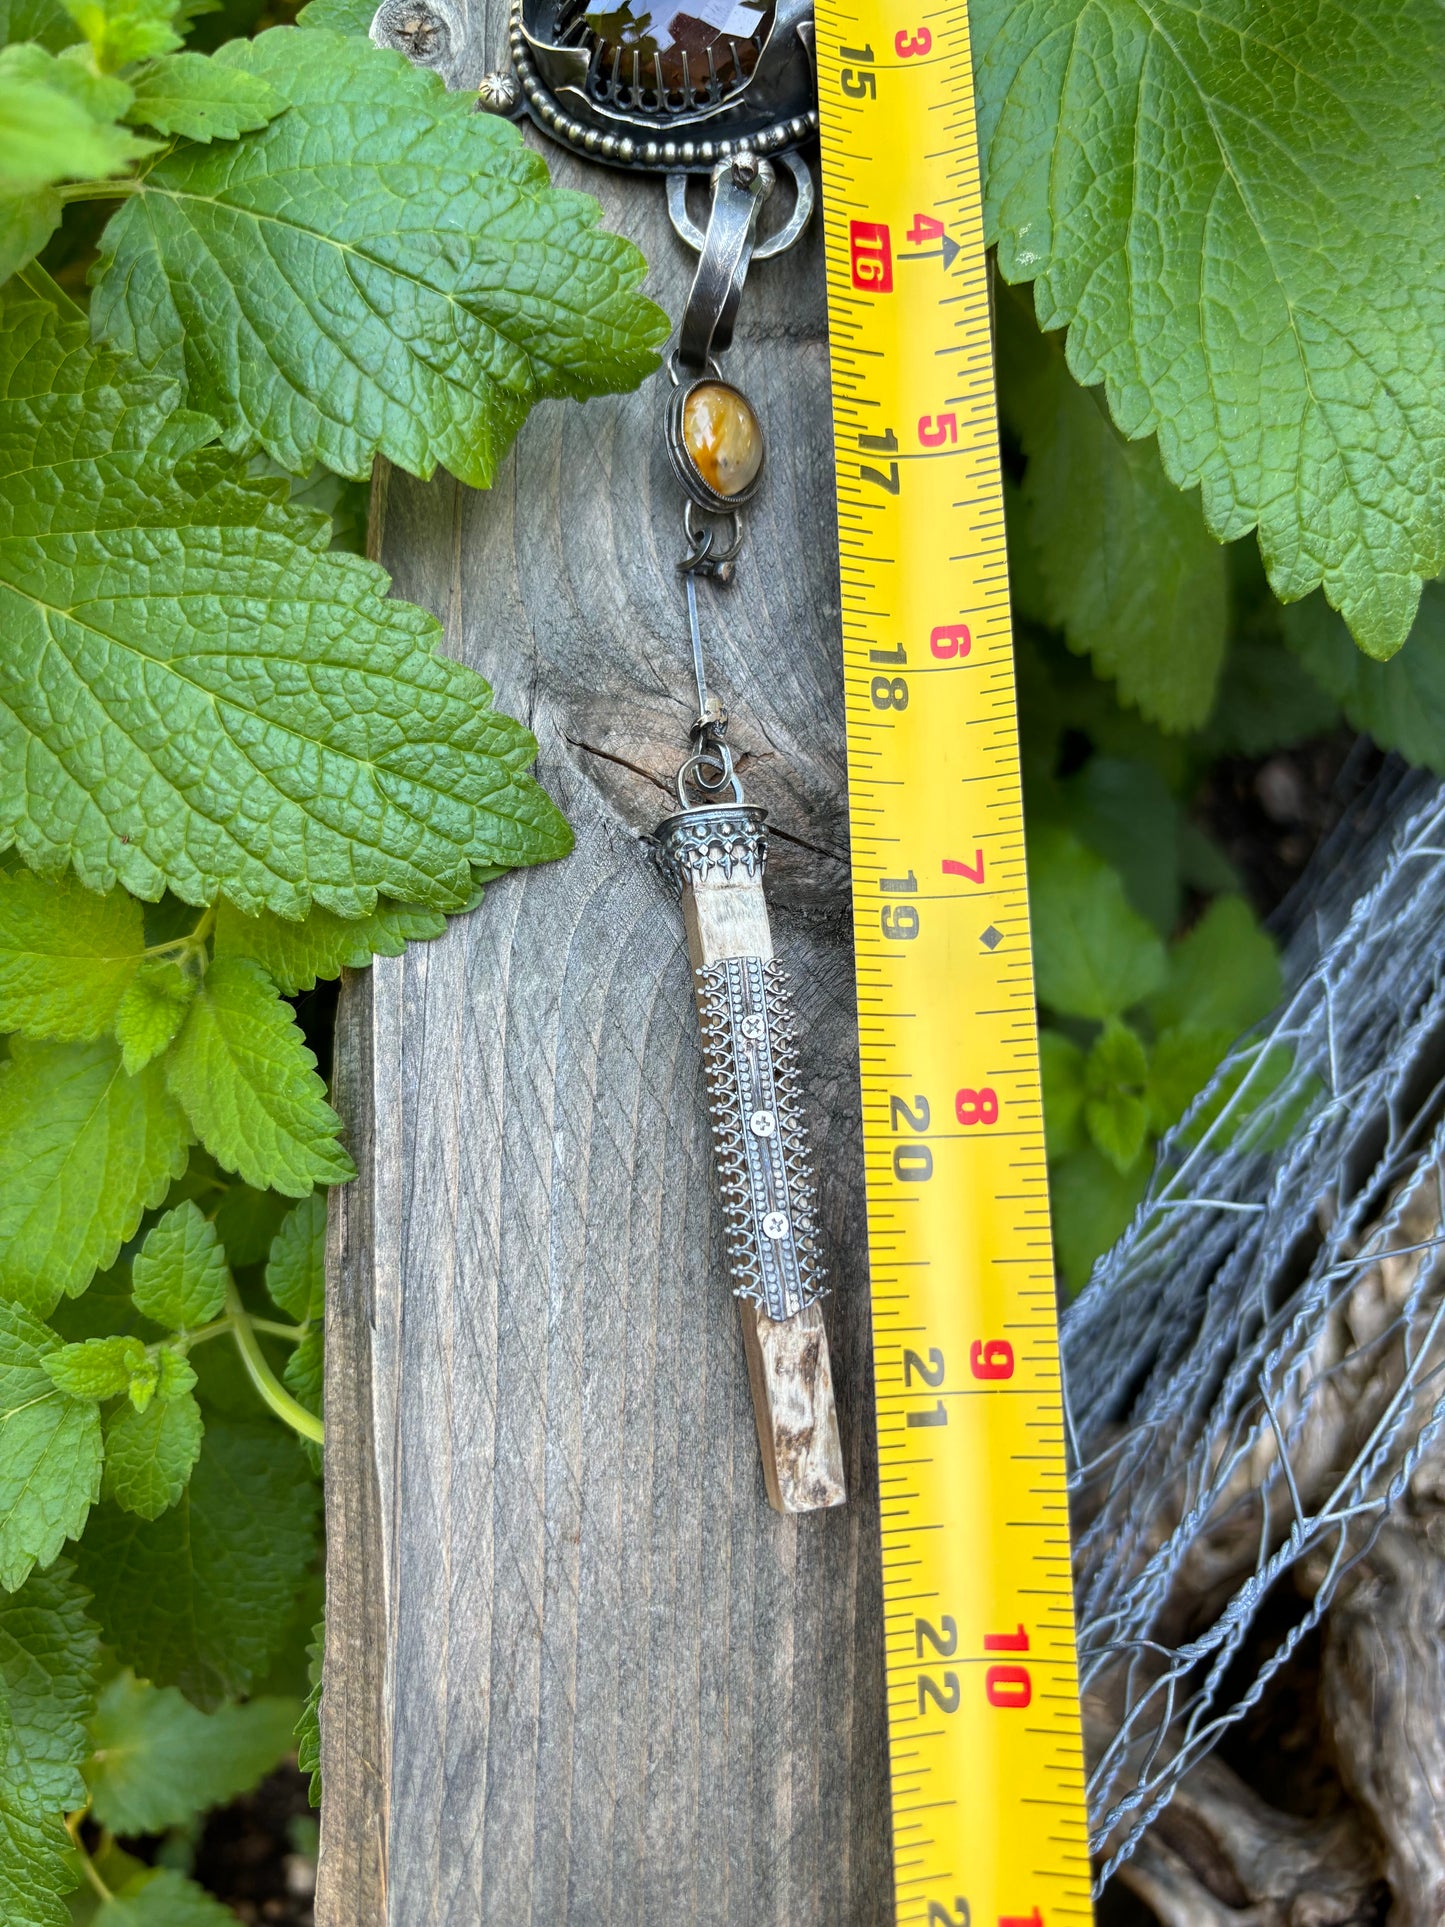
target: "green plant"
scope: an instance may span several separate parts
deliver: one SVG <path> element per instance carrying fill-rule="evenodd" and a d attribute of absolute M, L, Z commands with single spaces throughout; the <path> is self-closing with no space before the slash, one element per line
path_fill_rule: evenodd
<path fill-rule="evenodd" d="M 346 542 L 376 454 L 426 476 L 438 464 L 483 487 L 534 401 L 631 386 L 653 367 L 665 320 L 637 291 L 643 263 L 503 125 L 365 38 L 368 14 L 323 1 L 302 24 L 187 52 L 186 0 L 0 0 L 0 846 L 0 1815 L 0 1914 L 10 1927 L 183 1927 L 231 1918 L 185 1874 L 198 1815 L 252 1783 L 294 1746 L 314 1771 L 319 1552 L 324 1189 L 353 1171 L 290 997 L 442 929 L 502 869 L 562 855 L 571 833 L 527 772 L 536 743 L 491 707 L 486 683 L 436 650 L 439 629 Z M 98 241 L 87 316 L 34 258 L 38 250 L 70 279 L 90 236 Z M 158 1833 L 172 1843 L 153 1866 L 119 1842 Z"/>
<path fill-rule="evenodd" d="M 502 869 L 563 854 L 570 833 L 526 771 L 535 746 L 354 548 L 373 457 L 483 486 L 534 401 L 631 386 L 651 368 L 666 322 L 637 292 L 642 263 L 502 125 L 366 40 L 371 0 L 312 0 L 297 26 L 258 32 L 258 0 L 0 0 L 0 1255 L 0 1915 L 15 1927 L 216 1927 L 230 1916 L 186 1876 L 198 1815 L 248 1785 L 292 1745 L 317 1770 L 323 1193 L 351 1169 L 294 1004 L 319 981 L 436 935 Z M 1445 598 L 1438 583 L 1445 495 L 1438 12 L 1431 0 L 1320 6 L 1257 0 L 973 0 L 988 222 L 1002 274 L 997 322 L 1049 1148 L 1060 1267 L 1075 1288 L 1133 1211 L 1157 1141 L 1279 989 L 1276 957 L 1193 806 L 1216 757 L 1257 756 L 1348 722 L 1445 770 Z"/>

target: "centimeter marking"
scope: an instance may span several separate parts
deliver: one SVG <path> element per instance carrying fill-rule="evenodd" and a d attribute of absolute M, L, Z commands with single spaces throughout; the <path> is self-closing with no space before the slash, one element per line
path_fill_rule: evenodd
<path fill-rule="evenodd" d="M 1061 1927 L 1092 1920 L 1075 1650 L 1060 1379 L 1030 943 L 1006 557 L 966 4 L 927 7 L 918 0 L 817 0 L 816 14 L 839 521 L 857 970 L 879 1440 L 896 1915 L 906 1927 Z"/>

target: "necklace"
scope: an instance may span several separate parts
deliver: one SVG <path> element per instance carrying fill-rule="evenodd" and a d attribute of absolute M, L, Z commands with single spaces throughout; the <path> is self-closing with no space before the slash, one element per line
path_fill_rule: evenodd
<path fill-rule="evenodd" d="M 738 1298 L 767 1494 L 775 1509 L 789 1514 L 840 1505 L 846 1495 L 826 1333 L 818 1300 L 824 1288 L 808 1136 L 799 1096 L 798 1052 L 789 978 L 774 956 L 763 883 L 767 854 L 766 813 L 746 801 L 727 739 L 728 711 L 707 685 L 699 591 L 725 592 L 743 556 L 745 511 L 763 483 L 763 428 L 748 397 L 721 374 L 750 265 L 786 252 L 804 232 L 814 205 L 812 176 L 795 148 L 817 131 L 811 0 L 694 0 L 664 28 L 623 2 L 610 12 L 581 0 L 514 0 L 509 39 L 513 71 L 488 75 L 479 92 L 484 108 L 511 115 L 525 111 L 549 137 L 595 161 L 664 179 L 672 227 L 700 258 L 666 368 L 670 386 L 664 424 L 667 453 L 683 498 L 682 576 L 697 712 L 676 781 L 677 807 L 655 829 L 655 860 L 679 899 L 692 969 L 729 1271 Z M 778 231 L 759 241 L 759 217 L 783 174 L 790 176 L 794 207 Z M 700 172 L 710 178 L 710 213 L 701 229 L 687 210 L 688 180 Z"/>

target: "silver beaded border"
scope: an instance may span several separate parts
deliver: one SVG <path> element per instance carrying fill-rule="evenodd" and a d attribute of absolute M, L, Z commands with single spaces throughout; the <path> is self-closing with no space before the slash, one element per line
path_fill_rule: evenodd
<path fill-rule="evenodd" d="M 508 39 L 512 58 L 530 112 L 556 140 L 576 151 L 610 164 L 668 172 L 708 168 L 745 150 L 760 155 L 779 152 L 818 133 L 817 109 L 736 137 L 717 140 L 642 140 L 629 135 L 615 135 L 584 123 L 565 112 L 539 76 L 522 29 L 521 0 L 514 0 Z"/>

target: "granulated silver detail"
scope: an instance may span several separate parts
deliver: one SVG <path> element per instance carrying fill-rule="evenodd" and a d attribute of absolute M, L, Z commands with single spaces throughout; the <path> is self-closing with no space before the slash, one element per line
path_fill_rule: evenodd
<path fill-rule="evenodd" d="M 659 823 L 656 833 L 656 859 L 663 874 L 679 894 L 687 885 L 695 888 L 717 874 L 728 880 L 739 870 L 751 880 L 762 876 L 767 854 L 766 813 L 762 809 L 742 804 L 723 804 L 693 808 L 673 814 Z"/>
<path fill-rule="evenodd" d="M 817 1249 L 813 1168 L 798 1100 L 794 1013 L 786 974 L 774 960 L 736 956 L 697 970 L 698 1001 L 718 1175 L 726 1219 L 729 1266 L 736 1294 L 758 1303 L 773 1320 L 787 1320 L 821 1295 L 824 1275 Z"/>

